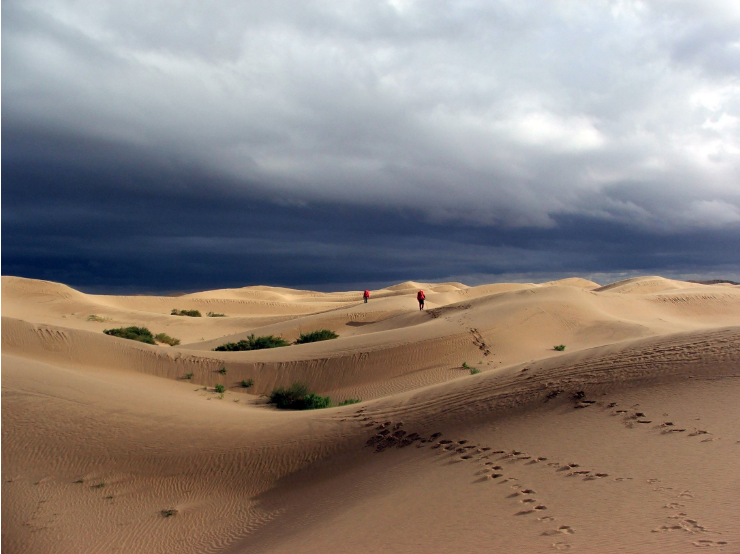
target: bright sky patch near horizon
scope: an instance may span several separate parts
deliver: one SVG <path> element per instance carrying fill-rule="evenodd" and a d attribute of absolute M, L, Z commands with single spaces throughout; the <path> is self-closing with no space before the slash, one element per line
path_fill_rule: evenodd
<path fill-rule="evenodd" d="M 45 278 L 105 289 L 128 285 L 155 289 L 264 283 L 296 285 L 501 276 L 658 273 L 669 275 L 740 274 L 740 4 L 731 0 L 434 2 L 395 0 L 387 2 L 118 2 L 26 0 L 3 2 L 3 273 Z M 226 267 L 217 277 L 216 255 Z"/>

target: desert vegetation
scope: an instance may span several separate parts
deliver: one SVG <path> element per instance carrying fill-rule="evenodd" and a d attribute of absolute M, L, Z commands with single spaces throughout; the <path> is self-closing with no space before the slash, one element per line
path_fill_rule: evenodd
<path fill-rule="evenodd" d="M 564 344 L 562 344 L 554 346 L 554 350 L 559 351 L 564 351 L 566 347 Z"/>
<path fill-rule="evenodd" d="M 295 382 L 288 388 L 281 387 L 273 390 L 270 396 L 269 402 L 280 409 L 304 410 L 313 409 L 318 409 L 330 407 L 331 403 L 330 397 L 325 397 L 309 392 L 308 388 L 304 383 Z"/>
<path fill-rule="evenodd" d="M 199 317 L 203 317 L 202 316 L 199 310 L 184 310 L 172 309 L 171 315 L 178 316 Z"/>
<path fill-rule="evenodd" d="M 180 339 L 174 338 L 164 333 L 160 333 L 154 336 L 155 341 L 173 346 L 180 345 Z"/>
<path fill-rule="evenodd" d="M 253 379 L 249 378 L 251 379 L 243 380 L 241 382 L 241 386 L 244 388 L 251 388 L 254 384 L 254 383 Z"/>
<path fill-rule="evenodd" d="M 338 404 L 333 404 L 329 396 L 323 396 L 310 392 L 305 384 L 299 382 L 295 382 L 286 388 L 282 387 L 273 390 L 270 395 L 269 399 L 269 403 L 274 404 L 278 409 L 303 410 L 320 409 L 353 404 L 361 402 L 361 399 L 355 398 L 346 399 Z"/>
<path fill-rule="evenodd" d="M 323 329 L 303 334 L 295 341 L 295 344 L 301 344 L 321 341 L 333 339 L 338 338 L 338 335 L 334 332 L 327 329 Z"/>
<path fill-rule="evenodd" d="M 104 330 L 103 332 L 108 335 L 131 340 L 135 340 L 141 342 L 154 345 L 155 341 L 154 337 L 147 327 L 141 327 L 131 326 L 123 328 L 125 327 Z"/>
<path fill-rule="evenodd" d="M 227 317 L 225 314 L 221 313 L 207 312 L 207 317 Z"/>
<path fill-rule="evenodd" d="M 88 316 L 87 321 L 96 322 L 104 322 L 109 321 L 112 319 L 108 317 L 103 317 L 93 314 L 92 314 Z"/>
<path fill-rule="evenodd" d="M 253 334 L 246 339 L 241 340 L 235 343 L 226 343 L 213 349 L 215 351 L 248 351 L 287 346 L 290 344 L 280 337 L 276 337 L 271 335 L 257 337 Z"/>

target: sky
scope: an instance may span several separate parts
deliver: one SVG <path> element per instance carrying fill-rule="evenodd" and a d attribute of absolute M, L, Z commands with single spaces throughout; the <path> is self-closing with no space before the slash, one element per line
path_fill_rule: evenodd
<path fill-rule="evenodd" d="M 218 1 L 5 0 L 2 4 L 2 274 L 60 281 L 85 291 L 118 293 L 173 292 L 263 284 L 332 290 L 377 287 L 408 280 L 465 282 L 536 281 L 579 275 L 603 283 L 639 275 L 740 280 L 740 3 L 734 0 L 366 1 Z"/>

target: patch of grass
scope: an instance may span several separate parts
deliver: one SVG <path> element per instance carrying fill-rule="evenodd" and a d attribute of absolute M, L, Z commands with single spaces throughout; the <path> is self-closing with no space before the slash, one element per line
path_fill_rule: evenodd
<path fill-rule="evenodd" d="M 225 375 L 227 372 L 227 370 L 225 366 L 218 370 L 218 373 Z"/>
<path fill-rule="evenodd" d="M 305 384 L 297 382 L 287 388 L 281 387 L 272 391 L 270 395 L 269 403 L 275 404 L 278 409 L 304 410 L 327 408 L 331 406 L 331 400 L 329 396 L 324 397 L 310 392 Z"/>
<path fill-rule="evenodd" d="M 175 346 L 180 344 L 180 339 L 175 338 L 171 337 L 164 333 L 160 333 L 156 335 L 155 334 L 154 339 L 158 342 L 170 345 L 171 346 Z"/>
<path fill-rule="evenodd" d="M 184 310 L 172 309 L 171 314 L 171 315 L 178 316 L 201 317 L 203 317 L 202 316 L 199 310 Z"/>
<path fill-rule="evenodd" d="M 179 513 L 177 509 L 170 508 L 172 509 L 164 509 L 160 512 L 162 516 L 162 517 L 166 518 L 174 516 L 178 514 Z"/>
<path fill-rule="evenodd" d="M 192 372 L 186 373 L 185 376 L 186 379 L 191 380 L 194 375 L 193 371 Z"/>
<path fill-rule="evenodd" d="M 554 350 L 559 351 L 564 351 L 566 347 L 564 344 L 562 344 L 554 346 Z"/>
<path fill-rule="evenodd" d="M 215 392 L 222 394 L 225 392 L 225 385 L 221 384 L 216 384 L 214 388 L 215 388 Z"/>
<path fill-rule="evenodd" d="M 142 342 L 154 345 L 155 341 L 151 332 L 145 327 L 140 327 L 133 326 L 129 327 L 104 330 L 103 332 L 108 335 Z"/>
<path fill-rule="evenodd" d="M 227 317 L 225 314 L 221 313 L 207 312 L 207 317 Z"/>
<path fill-rule="evenodd" d="M 471 368 L 470 370 L 470 374 L 473 375 L 475 375 L 481 373 L 481 370 L 480 370 L 476 368 Z"/>
<path fill-rule="evenodd" d="M 253 333 L 245 340 L 241 340 L 235 343 L 226 343 L 213 349 L 215 351 L 245 351 L 281 347 L 290 345 L 289 343 L 280 337 L 276 337 L 271 335 L 256 337 Z"/>
<path fill-rule="evenodd" d="M 467 362 L 463 362 L 461 367 L 464 369 L 472 369 L 471 366 L 468 365 Z"/>
<path fill-rule="evenodd" d="M 362 400 L 358 398 L 348 398 L 350 399 L 346 399 L 338 404 L 337 406 L 342 406 L 360 403 Z"/>
<path fill-rule="evenodd" d="M 321 341 L 333 339 L 338 338 L 338 335 L 332 331 L 327 329 L 323 329 L 308 333 L 302 333 L 299 338 L 295 342 L 295 344 L 301 344 Z"/>
<path fill-rule="evenodd" d="M 87 320 L 89 321 L 96 322 L 104 322 L 112 320 L 110 319 L 112 318 L 98 316 L 94 314 L 88 316 Z"/>
<path fill-rule="evenodd" d="M 241 381 L 241 386 L 244 388 L 250 388 L 252 387 L 254 383 L 253 379 L 249 378 L 251 379 Z"/>

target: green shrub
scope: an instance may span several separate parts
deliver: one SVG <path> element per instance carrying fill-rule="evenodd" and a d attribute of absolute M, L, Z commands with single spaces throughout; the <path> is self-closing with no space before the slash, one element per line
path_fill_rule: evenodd
<path fill-rule="evenodd" d="M 299 338 L 295 342 L 295 344 L 301 344 L 321 341 L 333 339 L 338 338 L 337 334 L 330 330 L 324 329 L 316 331 L 309 333 L 301 334 Z"/>
<path fill-rule="evenodd" d="M 276 405 L 277 408 L 282 409 L 303 410 L 327 408 L 331 406 L 331 400 L 329 396 L 325 397 L 309 392 L 307 386 L 297 382 L 286 388 L 281 387 L 272 391 L 269 402 Z"/>
<path fill-rule="evenodd" d="M 218 373 L 225 375 L 227 372 L 227 370 L 225 366 L 218 370 Z"/>
<path fill-rule="evenodd" d="M 161 510 L 161 513 L 162 517 L 167 518 L 173 516 L 174 516 L 178 513 L 178 509 L 163 509 L 165 510 Z"/>
<path fill-rule="evenodd" d="M 215 387 L 215 392 L 222 394 L 225 392 L 225 385 L 221 384 L 216 384 Z"/>
<path fill-rule="evenodd" d="M 215 348 L 214 351 L 246 351 L 263 349 L 287 346 L 290 344 L 280 337 L 275 337 L 271 335 L 256 337 L 253 333 L 245 340 L 241 340 L 235 343 L 226 343 Z"/>
<path fill-rule="evenodd" d="M 327 396 L 322 396 L 312 393 L 308 393 L 302 400 L 302 406 L 300 402 L 296 409 L 310 410 L 311 409 L 321 409 L 331 407 L 331 398 Z"/>
<path fill-rule="evenodd" d="M 357 398 L 348 398 L 350 399 L 346 399 L 338 404 L 338 406 L 342 406 L 354 404 L 362 402 L 361 401 L 361 399 Z"/>
<path fill-rule="evenodd" d="M 185 376 L 186 379 L 191 380 L 194 375 L 193 371 L 192 372 L 186 373 Z"/>
<path fill-rule="evenodd" d="M 94 314 L 90 315 L 87 319 L 88 321 L 97 322 L 101 322 L 110 321 L 111 319 L 112 318 L 105 317 L 101 317 Z"/>
<path fill-rule="evenodd" d="M 92 485 L 91 489 L 92 488 L 103 488 L 105 485 L 104 481 L 99 483 L 95 485 Z"/>
<path fill-rule="evenodd" d="M 226 317 L 226 315 L 222 313 L 207 312 L 207 317 Z"/>
<path fill-rule="evenodd" d="M 475 375 L 481 373 L 481 370 L 480 370 L 476 368 L 471 368 L 470 370 L 470 374 L 473 375 Z"/>
<path fill-rule="evenodd" d="M 131 326 L 131 327 L 111 329 L 102 331 L 108 335 L 138 341 L 154 345 L 155 343 L 152 333 L 145 327 L 141 327 Z"/>
<path fill-rule="evenodd" d="M 160 333 L 154 336 L 156 341 L 162 343 L 167 344 L 171 346 L 175 346 L 180 344 L 180 339 L 175 338 L 171 337 L 164 333 Z"/>
<path fill-rule="evenodd" d="M 564 344 L 560 344 L 562 345 L 558 345 L 554 346 L 554 350 L 559 351 L 564 351 L 566 347 Z"/>
<path fill-rule="evenodd" d="M 254 383 L 253 379 L 249 378 L 251 379 L 241 381 L 241 386 L 244 388 L 250 388 L 252 387 Z"/>
<path fill-rule="evenodd" d="M 461 367 L 464 369 L 472 369 L 471 366 L 468 365 L 467 362 L 463 362 Z"/>
<path fill-rule="evenodd" d="M 201 317 L 202 317 L 201 313 L 197 310 L 184 310 L 172 309 L 171 314 L 171 315 L 178 316 Z"/>

